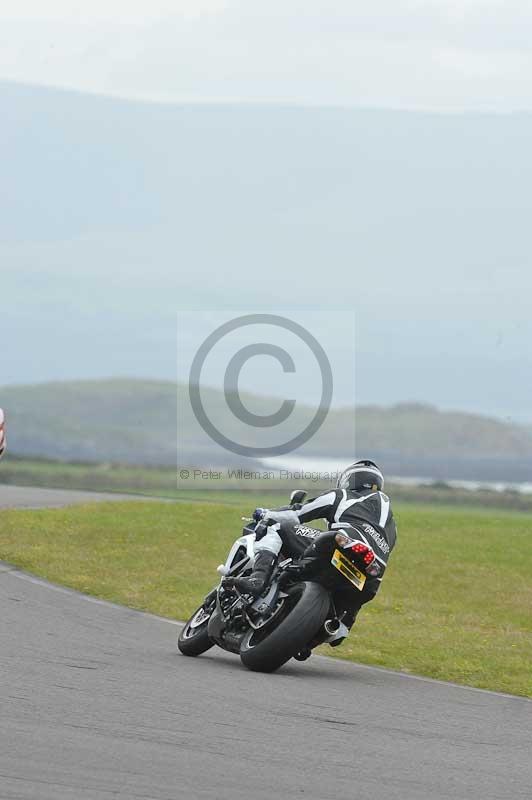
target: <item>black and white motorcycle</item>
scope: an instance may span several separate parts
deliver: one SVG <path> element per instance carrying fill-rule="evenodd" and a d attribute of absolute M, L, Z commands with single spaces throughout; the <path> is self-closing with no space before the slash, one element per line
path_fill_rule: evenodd
<path fill-rule="evenodd" d="M 258 598 L 240 593 L 237 589 L 224 587 L 223 577 L 246 576 L 252 571 L 254 556 L 255 527 L 262 520 L 259 509 L 252 519 L 248 519 L 241 536 L 235 541 L 224 564 L 217 567 L 222 580 L 208 595 L 183 628 L 178 638 L 178 649 L 186 656 L 198 656 L 216 645 L 227 651 L 238 654 L 246 667 L 254 671 L 273 672 L 292 658 L 303 661 L 311 654 L 312 649 L 333 636 L 343 624 L 334 608 L 333 593 L 346 582 L 359 591 L 363 589 L 367 577 L 376 566 L 372 551 L 366 547 L 361 554 L 354 530 L 345 525 L 337 525 L 327 532 L 304 526 L 306 536 L 314 543 L 313 559 L 284 557 L 282 552 L 265 589 Z M 298 489 L 290 497 L 290 508 L 297 508 L 307 493 Z"/>

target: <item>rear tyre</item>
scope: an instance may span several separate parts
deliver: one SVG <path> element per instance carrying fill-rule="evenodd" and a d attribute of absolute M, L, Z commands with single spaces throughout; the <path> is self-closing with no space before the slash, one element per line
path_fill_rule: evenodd
<path fill-rule="evenodd" d="M 210 649 L 214 644 L 208 636 L 208 625 L 213 609 L 206 611 L 202 605 L 192 616 L 180 632 L 177 643 L 179 651 L 184 655 L 194 657 L 200 655 Z"/>
<path fill-rule="evenodd" d="M 241 662 L 252 671 L 273 672 L 305 648 L 319 630 L 327 616 L 330 604 L 330 596 L 321 585 L 313 582 L 303 582 L 292 588 L 292 604 L 288 613 L 280 623 L 271 631 L 251 629 L 243 639 L 240 650 Z"/>

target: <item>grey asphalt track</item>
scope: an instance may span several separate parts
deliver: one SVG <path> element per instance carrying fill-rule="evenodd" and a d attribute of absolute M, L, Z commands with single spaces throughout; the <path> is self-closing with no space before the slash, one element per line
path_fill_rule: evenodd
<path fill-rule="evenodd" d="M 70 504 L 109 501 L 156 500 L 166 503 L 165 499 L 152 498 L 139 495 L 95 492 L 78 490 L 70 490 L 15 486 L 11 485 L 0 485 L 0 508 L 27 508 L 62 507 Z"/>
<path fill-rule="evenodd" d="M 251 800 L 278 798 L 397 800 L 515 800 L 532 798 L 532 701 L 484 692 L 314 656 L 302 665 L 293 661 L 273 676 L 254 674 L 242 668 L 239 659 L 215 648 L 195 660 L 176 653 L 177 624 L 100 601 L 44 582 L 0 562 L 0 800 L 105 800 L 109 798 Z M 25 496 L 11 494 L 6 505 L 61 505 L 108 497 L 89 493 L 25 489 Z"/>
<path fill-rule="evenodd" d="M 2 677 L 0 696 L 0 799 L 7 800 L 105 800 L 109 798 L 255 800 L 276 798 L 426 800 L 430 798 L 460 800 L 530 799 L 532 788 L 532 703 L 528 700 L 472 690 L 314 656 L 307 663 L 292 662 L 275 675 L 251 674 L 241 666 L 238 658 L 214 649 L 194 660 L 176 653 L 177 624 L 57 588 L 0 564 L 0 666 Z"/>

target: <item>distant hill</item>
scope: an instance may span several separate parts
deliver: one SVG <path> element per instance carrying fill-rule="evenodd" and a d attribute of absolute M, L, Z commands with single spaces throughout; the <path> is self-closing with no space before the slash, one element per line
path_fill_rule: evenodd
<path fill-rule="evenodd" d="M 161 381 L 109 379 L 94 381 L 60 382 L 29 386 L 13 386 L 0 389 L 0 405 L 6 410 L 10 451 L 16 455 L 49 457 L 65 460 L 171 465 L 177 464 L 214 465 L 242 464 L 242 459 L 220 450 L 201 430 L 189 406 L 187 387 Z M 438 479 L 529 480 L 532 473 L 532 434 L 529 430 L 494 419 L 456 412 L 444 412 L 427 405 L 403 404 L 388 408 L 369 406 L 331 411 L 321 430 L 301 451 L 302 456 L 353 460 L 353 438 L 345 433 L 352 430 L 355 417 L 357 455 L 369 455 L 380 460 L 389 473 L 424 476 Z M 242 436 L 242 427 L 228 410 L 222 392 L 212 389 L 206 392 L 206 403 L 213 420 L 229 435 Z M 278 405 L 280 400 L 256 395 L 243 395 L 244 404 L 259 414 Z M 296 407 L 286 431 L 293 434 L 301 428 L 312 409 Z M 259 432 L 249 427 L 246 442 L 251 445 L 259 443 Z"/>
<path fill-rule="evenodd" d="M 1 382 L 7 384 L 113 376 L 174 378 L 176 315 L 183 306 L 208 312 L 228 307 L 244 314 L 262 308 L 288 314 L 295 305 L 339 319 L 338 310 L 356 316 L 356 402 L 389 404 L 414 397 L 441 406 L 530 421 L 532 317 L 529 312 L 532 267 L 529 242 L 532 170 L 532 114 L 439 114 L 392 110 L 240 105 L 160 105 L 0 81 L 0 149 L 3 154 L 0 199 L 0 262 L 3 305 L 0 316 Z M 351 402 L 350 385 L 338 402 Z M 341 351 L 345 331 L 334 338 Z"/>

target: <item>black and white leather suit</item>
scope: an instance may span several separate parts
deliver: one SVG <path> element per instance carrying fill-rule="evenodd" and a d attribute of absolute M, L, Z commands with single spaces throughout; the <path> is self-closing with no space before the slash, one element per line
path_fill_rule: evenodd
<path fill-rule="evenodd" d="M 326 520 L 329 527 L 343 523 L 352 526 L 356 532 L 356 538 L 370 546 L 382 568 L 380 577 L 368 577 L 364 589 L 360 591 L 348 585 L 334 596 L 336 607 L 344 612 L 344 620 L 349 628 L 361 606 L 374 598 L 381 584 L 390 554 L 396 542 L 397 531 L 389 497 L 381 491 L 354 491 L 347 489 L 332 489 L 306 502 L 297 510 L 268 511 L 264 525 L 258 526 L 255 551 L 267 550 L 278 556 L 282 548 L 284 554 L 294 557 L 312 555 L 312 533 L 304 527 L 305 523 L 320 519 Z"/>

